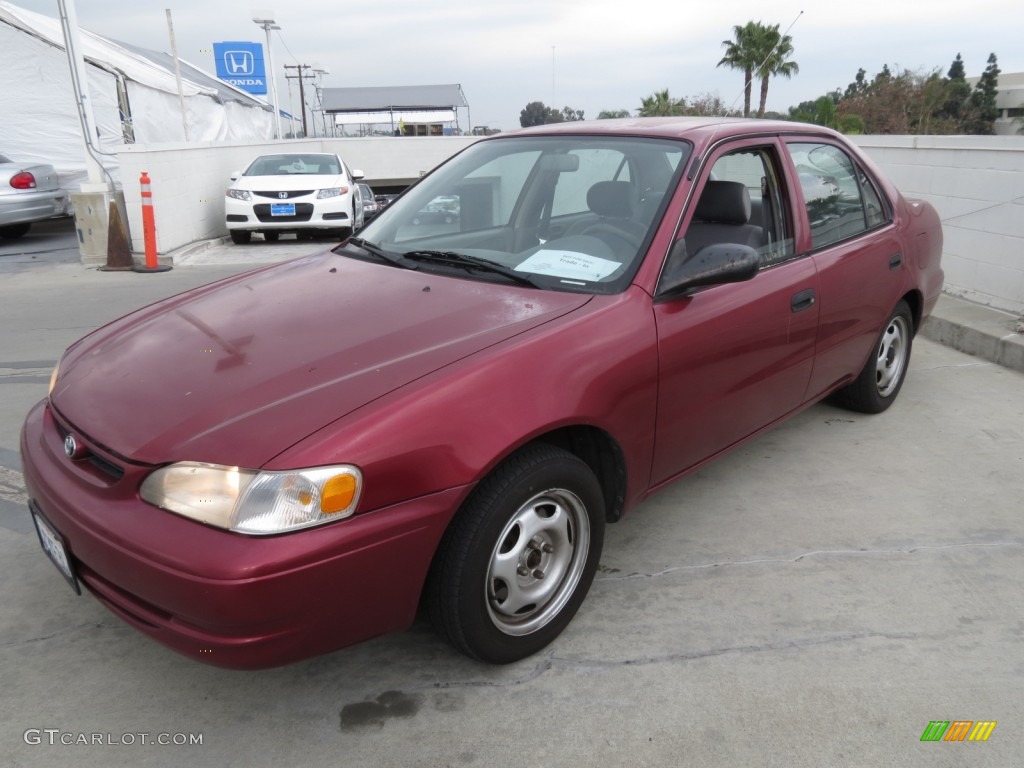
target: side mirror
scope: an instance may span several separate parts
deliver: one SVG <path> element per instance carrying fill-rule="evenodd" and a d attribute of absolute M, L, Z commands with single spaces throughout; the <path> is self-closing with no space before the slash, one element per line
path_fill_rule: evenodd
<path fill-rule="evenodd" d="M 241 171 L 233 171 L 230 175 L 229 177 L 231 181 L 236 181 L 241 175 Z"/>
<path fill-rule="evenodd" d="M 357 181 L 365 178 L 364 172 L 356 169 L 351 169 L 351 173 L 353 180 Z"/>
<path fill-rule="evenodd" d="M 725 243 L 708 245 L 687 259 L 685 239 L 679 239 L 673 246 L 669 255 L 669 266 L 658 290 L 658 299 L 680 296 L 697 287 L 745 281 L 754 278 L 759 268 L 759 257 L 756 250 L 748 246 Z"/>

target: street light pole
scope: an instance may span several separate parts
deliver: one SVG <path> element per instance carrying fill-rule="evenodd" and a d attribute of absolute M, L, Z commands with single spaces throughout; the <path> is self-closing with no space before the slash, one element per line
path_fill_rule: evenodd
<path fill-rule="evenodd" d="M 274 123 L 276 128 L 275 139 L 281 139 L 280 109 L 279 105 L 276 80 L 274 73 L 271 40 L 271 30 L 280 30 L 281 28 L 269 14 L 261 13 L 253 17 L 253 22 L 264 29 L 266 37 L 268 68 L 268 76 L 270 80 L 272 105 L 274 112 Z"/>

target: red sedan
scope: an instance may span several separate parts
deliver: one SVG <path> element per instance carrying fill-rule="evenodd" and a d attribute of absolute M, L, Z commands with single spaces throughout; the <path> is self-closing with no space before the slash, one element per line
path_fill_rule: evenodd
<path fill-rule="evenodd" d="M 124 620 L 177 651 L 215 665 L 250 668 L 291 662 L 409 626 L 420 608 L 456 648 L 478 659 L 504 664 L 530 655 L 556 639 L 584 600 L 602 553 L 603 531 L 657 489 L 826 396 L 859 411 L 881 413 L 897 398 L 909 364 L 912 339 L 941 292 L 942 232 L 930 205 L 905 199 L 858 150 L 829 129 L 783 122 L 670 118 L 568 123 L 488 137 L 448 160 L 335 250 L 251 272 L 162 301 L 103 327 L 69 348 L 55 372 L 49 397 L 30 411 L 21 440 L 31 510 L 44 550 L 76 591 L 83 586 Z M 456 224 L 415 224 L 419 211 L 438 197 L 458 202 Z"/>

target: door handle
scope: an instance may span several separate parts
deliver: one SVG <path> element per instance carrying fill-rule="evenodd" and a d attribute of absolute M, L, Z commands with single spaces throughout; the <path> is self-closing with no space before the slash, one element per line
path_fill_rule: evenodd
<path fill-rule="evenodd" d="M 791 299 L 791 307 L 793 312 L 800 312 L 809 308 L 815 303 L 816 297 L 814 289 L 806 289 L 793 295 Z"/>
<path fill-rule="evenodd" d="M 889 269 L 894 270 L 898 269 L 902 263 L 902 256 L 899 252 L 890 257 L 889 264 Z"/>

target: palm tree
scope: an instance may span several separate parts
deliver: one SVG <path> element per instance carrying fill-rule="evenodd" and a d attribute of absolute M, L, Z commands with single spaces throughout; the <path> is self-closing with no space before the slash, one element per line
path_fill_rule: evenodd
<path fill-rule="evenodd" d="M 667 116 L 675 115 L 680 113 L 680 102 L 671 97 L 668 89 L 656 92 L 649 97 L 642 98 L 642 102 L 638 115 L 642 117 Z"/>
<path fill-rule="evenodd" d="M 756 56 L 759 62 L 755 65 L 755 71 L 761 81 L 759 109 L 757 114 L 759 118 L 764 116 L 770 77 L 778 75 L 788 78 L 799 72 L 799 65 L 795 62 L 788 59 L 794 52 L 791 35 L 780 35 L 778 24 L 768 27 L 758 25 L 761 29 L 755 39 Z"/>
<path fill-rule="evenodd" d="M 758 22 L 749 21 L 746 25 L 733 27 L 734 40 L 725 40 L 721 43 L 726 49 L 725 54 L 716 66 L 725 66 L 743 71 L 744 77 L 744 117 L 750 117 L 751 87 L 754 69 L 760 64 L 763 57 L 758 58 L 758 52 L 760 48 L 758 41 L 765 27 Z"/>

